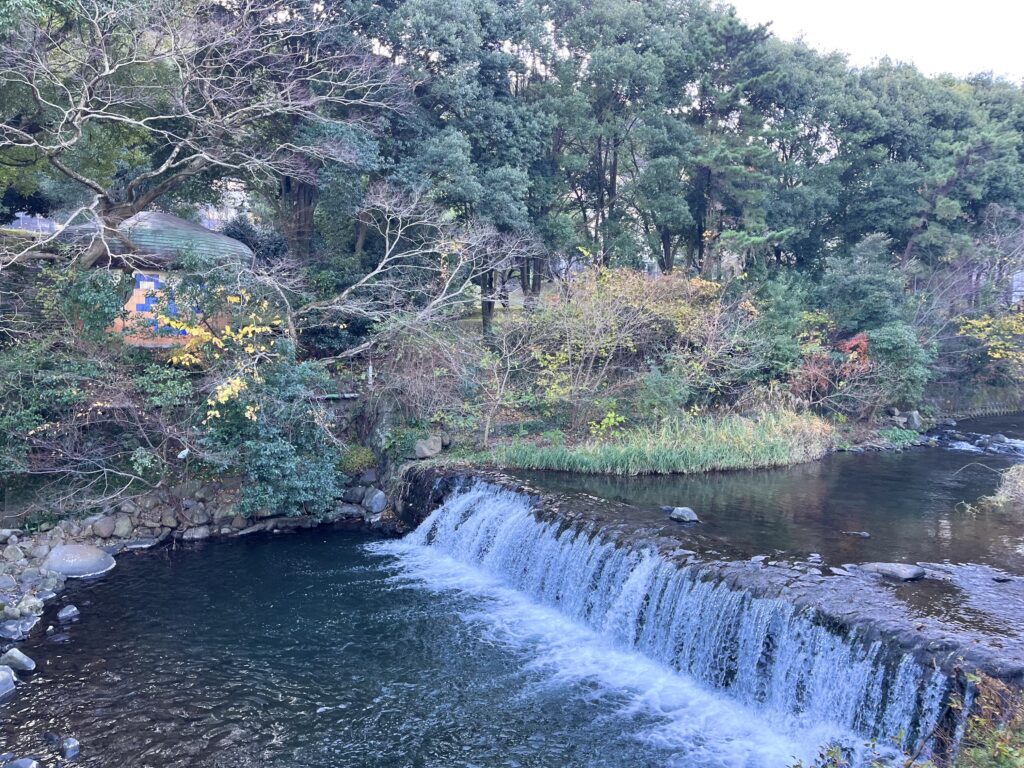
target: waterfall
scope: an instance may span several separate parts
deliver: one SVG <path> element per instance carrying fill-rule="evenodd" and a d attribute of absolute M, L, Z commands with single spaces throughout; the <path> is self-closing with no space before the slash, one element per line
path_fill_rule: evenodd
<path fill-rule="evenodd" d="M 599 633 L 619 648 L 638 653 L 746 704 L 810 724 L 825 722 L 880 742 L 913 749 L 919 739 L 932 733 L 949 690 L 947 675 L 877 641 L 831 625 L 812 609 L 797 607 L 782 599 L 760 597 L 706 578 L 698 567 L 681 567 L 649 548 L 606 541 L 598 532 L 537 519 L 528 497 L 479 481 L 454 493 L 406 538 L 411 545 L 430 548 L 482 571 L 514 589 Z"/>

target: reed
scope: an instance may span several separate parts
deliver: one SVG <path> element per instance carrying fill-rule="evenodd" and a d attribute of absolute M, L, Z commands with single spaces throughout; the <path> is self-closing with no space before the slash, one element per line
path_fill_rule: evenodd
<path fill-rule="evenodd" d="M 629 475 L 695 473 L 719 470 L 775 467 L 819 459 L 834 448 L 835 437 L 831 425 L 817 417 L 780 411 L 754 419 L 733 415 L 682 418 L 664 423 L 654 430 L 635 429 L 601 440 L 595 439 L 572 445 L 542 445 L 524 441 L 497 447 L 490 452 L 486 462 L 500 467 L 602 474 Z"/>

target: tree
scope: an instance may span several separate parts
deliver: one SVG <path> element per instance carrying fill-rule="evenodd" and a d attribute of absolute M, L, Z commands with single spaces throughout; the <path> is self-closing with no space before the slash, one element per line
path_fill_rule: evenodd
<path fill-rule="evenodd" d="M 315 6 L 289 6 L 270 0 L 248 0 L 230 6 L 208 0 L 198 0 L 185 8 L 170 0 L 113 3 L 102 0 L 58 0 L 36 13 L 22 13 L 0 43 L 0 88 L 16 97 L 0 108 L 0 154 L 5 158 L 31 156 L 88 191 L 92 198 L 73 218 L 92 214 L 99 222 L 98 236 L 78 262 L 87 267 L 109 252 L 108 241 L 120 237 L 116 226 L 192 180 L 224 177 L 268 181 L 315 182 L 314 167 L 321 162 L 352 162 L 355 150 L 336 130 L 301 133 L 279 130 L 282 123 L 298 122 L 330 127 L 363 126 L 378 111 L 398 108 L 402 82 L 396 69 L 345 34 L 343 21 L 317 11 Z M 92 156 L 112 141 L 115 145 L 113 168 L 96 168 Z"/>

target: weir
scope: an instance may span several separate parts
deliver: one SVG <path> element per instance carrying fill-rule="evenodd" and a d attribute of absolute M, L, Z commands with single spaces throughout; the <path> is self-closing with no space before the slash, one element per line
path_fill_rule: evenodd
<path fill-rule="evenodd" d="M 681 565 L 642 542 L 611 541 L 592 527 L 539 517 L 529 496 L 476 479 L 456 489 L 408 536 L 409 543 L 432 548 L 489 574 L 517 590 L 600 633 L 618 647 L 641 654 L 745 703 L 809 725 L 824 723 L 913 752 L 938 730 L 953 731 L 943 714 L 955 684 L 952 677 L 877 635 L 831 621 L 814 609 L 728 585 L 700 565 Z"/>

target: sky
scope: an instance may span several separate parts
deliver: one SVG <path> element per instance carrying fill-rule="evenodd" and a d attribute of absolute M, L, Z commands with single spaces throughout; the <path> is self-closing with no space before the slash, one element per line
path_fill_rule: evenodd
<path fill-rule="evenodd" d="M 778 37 L 785 39 L 803 38 L 811 46 L 821 51 L 841 51 L 848 54 L 851 65 L 867 65 L 885 56 L 900 61 L 913 63 L 926 74 L 950 73 L 959 76 L 990 71 L 1017 81 L 1024 80 L 1024 0 L 976 0 L 952 2 L 948 0 L 762 0 L 727 0 L 745 21 L 756 23 L 773 22 L 771 28 Z"/>

